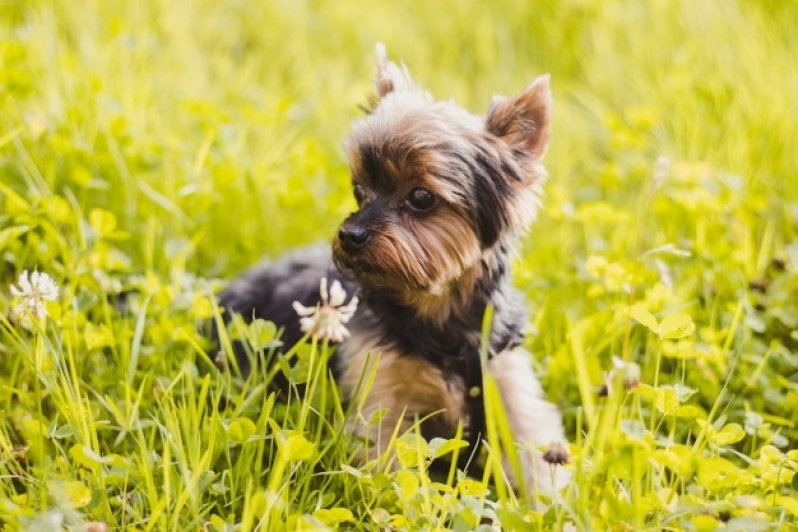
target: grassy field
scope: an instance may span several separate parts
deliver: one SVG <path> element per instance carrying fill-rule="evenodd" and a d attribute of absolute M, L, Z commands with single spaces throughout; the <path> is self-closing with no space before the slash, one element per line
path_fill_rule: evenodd
<path fill-rule="evenodd" d="M 693 2 L 615 0 L 391 2 L 152 0 L 6 0 L 0 3 L 0 527 L 4 530 L 283 530 L 335 528 L 377 530 L 789 530 L 798 526 L 798 237 L 798 77 L 796 73 L 797 3 L 744 0 Z M 197 323 L 214 315 L 214 291 L 256 259 L 329 237 L 354 204 L 339 143 L 372 91 L 373 45 L 378 40 L 438 98 L 453 98 L 480 114 L 494 93 L 516 93 L 537 74 L 551 72 L 556 105 L 545 206 L 516 264 L 515 277 L 532 309 L 528 344 L 550 399 L 565 412 L 575 481 L 545 512 L 534 510 L 488 470 L 484 478 L 438 478 L 427 471 L 431 457 L 457 445 L 407 434 L 394 442 L 405 467 L 393 474 L 379 464 L 353 465 L 353 444 L 342 430 L 356 410 L 342 403 L 322 367 L 329 350 L 319 344 L 298 345 L 293 380 L 307 383 L 308 394 L 274 399 L 265 370 L 244 381 L 232 371 L 218 371 Z M 48 273 L 59 285 L 43 320 L 14 319 L 19 299 L 10 292 L 24 270 Z M 271 346 L 275 328 L 263 323 L 244 332 L 258 345 Z"/>

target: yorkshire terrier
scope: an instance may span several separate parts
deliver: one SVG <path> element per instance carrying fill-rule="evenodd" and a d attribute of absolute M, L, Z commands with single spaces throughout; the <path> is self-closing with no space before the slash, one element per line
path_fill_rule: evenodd
<path fill-rule="evenodd" d="M 250 269 L 223 291 L 219 299 L 227 317 L 238 313 L 247 321 L 261 317 L 283 327 L 283 344 L 290 347 L 303 336 L 293 302 L 312 308 L 320 303 L 320 279 L 339 282 L 348 294 L 357 294 L 360 301 L 348 325 L 348 336 L 338 343 L 331 370 L 347 401 L 359 401 L 365 420 L 385 409 L 377 427 L 355 422 L 352 432 L 374 443 L 360 459 L 370 459 L 387 450 L 394 429 L 407 430 L 420 420 L 421 434 L 428 438 L 454 436 L 460 424 L 473 445 L 485 436 L 485 411 L 481 389 L 483 380 L 481 352 L 483 319 L 488 308 L 493 308 L 485 368 L 496 382 L 520 456 L 523 479 L 516 479 L 508 465 L 505 470 L 513 483 L 523 482 L 535 493 L 549 492 L 567 482 L 568 472 L 544 459 L 541 448 L 565 437 L 559 410 L 545 399 L 523 343 L 527 314 L 522 296 L 513 286 L 509 267 L 515 245 L 535 218 L 546 173 L 541 162 L 549 142 L 552 106 L 548 75 L 540 76 L 515 97 L 494 97 L 485 118 L 473 115 L 451 101 L 436 101 L 413 81 L 406 67 L 387 60 L 383 46 L 377 46 L 376 96 L 369 114 L 355 123 L 343 146 L 351 169 L 354 198 L 359 208 L 341 223 L 332 244 L 304 248 Z M 362 375 L 375 375 L 365 397 L 358 397 Z M 236 358 L 244 373 L 250 372 L 247 358 L 239 351 Z"/>

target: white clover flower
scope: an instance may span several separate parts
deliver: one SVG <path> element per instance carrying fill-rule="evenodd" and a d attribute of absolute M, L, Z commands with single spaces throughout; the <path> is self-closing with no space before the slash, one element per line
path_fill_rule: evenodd
<path fill-rule="evenodd" d="M 327 277 L 321 279 L 320 286 L 320 293 L 322 301 L 314 307 L 306 307 L 297 301 L 293 302 L 293 307 L 300 317 L 300 326 L 302 331 L 309 334 L 317 339 L 327 339 L 333 342 L 340 342 L 349 337 L 349 332 L 345 325 L 353 316 L 358 303 L 358 297 L 353 297 L 349 303 L 345 306 L 346 293 L 338 280 L 334 280 L 328 294 L 327 285 Z"/>
<path fill-rule="evenodd" d="M 48 315 L 45 306 L 45 301 L 54 301 L 58 296 L 58 286 L 48 274 L 35 271 L 29 276 L 28 270 L 24 270 L 20 275 L 18 281 L 19 288 L 12 284 L 10 288 L 12 294 L 22 300 L 21 304 L 13 308 L 11 312 L 20 317 L 31 317 L 42 318 Z"/>

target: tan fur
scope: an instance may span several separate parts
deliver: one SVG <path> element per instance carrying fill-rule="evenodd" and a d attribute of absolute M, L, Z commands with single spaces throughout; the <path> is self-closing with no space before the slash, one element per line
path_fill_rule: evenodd
<path fill-rule="evenodd" d="M 496 135 L 503 138 L 509 143 L 525 148 L 538 159 L 542 158 L 547 149 L 550 135 L 550 127 L 553 104 L 550 89 L 550 79 L 548 75 L 544 75 L 537 78 L 523 91 L 513 98 L 499 97 L 494 98 L 486 119 L 486 127 Z"/>
<path fill-rule="evenodd" d="M 389 349 L 381 349 L 374 338 L 365 333 L 356 336 L 341 347 L 341 355 L 345 361 L 343 373 L 339 380 L 346 399 L 360 405 L 363 419 L 355 420 L 351 430 L 357 435 L 375 443 L 362 458 L 373 459 L 384 453 L 395 430 L 401 435 L 408 430 L 420 419 L 432 415 L 426 425 L 425 437 L 453 437 L 459 421 L 464 420 L 465 404 L 464 386 L 461 380 L 447 381 L 437 367 L 420 357 L 399 353 Z M 368 425 L 369 420 L 382 409 L 387 410 L 376 427 Z M 362 389 L 372 374 L 375 375 L 369 390 Z"/>
<path fill-rule="evenodd" d="M 433 293 L 422 291 L 410 291 L 403 295 L 403 302 L 416 308 L 419 315 L 424 317 L 434 324 L 441 325 L 453 315 L 460 315 L 464 307 L 464 302 L 471 294 L 475 283 L 482 273 L 482 267 L 478 263 L 462 273 L 456 283 L 451 283 L 446 291 Z"/>
<path fill-rule="evenodd" d="M 432 303 L 449 294 L 452 282 L 461 280 L 464 276 L 479 260 L 482 253 L 476 236 L 463 219 L 453 212 L 441 209 L 435 216 L 423 221 L 406 220 L 404 226 L 398 224 L 387 227 L 374 237 L 371 247 L 363 252 L 349 265 L 365 278 L 371 279 L 383 285 L 394 286 L 412 296 L 418 294 Z M 442 312 L 437 303 L 418 309 L 424 314 L 429 313 L 432 318 Z M 366 269 L 357 271 L 360 264 Z"/>
<path fill-rule="evenodd" d="M 561 466 L 552 466 L 543 460 L 541 447 L 544 448 L 554 441 L 561 441 L 565 438 L 560 416 L 556 406 L 546 401 L 538 380 L 532 370 L 530 355 L 524 348 L 518 348 L 501 353 L 488 362 L 488 371 L 498 385 L 511 430 L 518 445 L 524 478 L 521 480 L 534 491 L 551 495 L 553 488 L 559 488 L 567 484 L 571 474 Z M 518 485 L 511 468 L 507 464 L 505 468 L 509 477 Z"/>
<path fill-rule="evenodd" d="M 387 59 L 387 55 L 385 47 L 383 43 L 377 43 L 375 48 L 377 59 L 377 67 L 374 82 L 380 97 L 384 97 L 395 90 L 404 92 L 411 91 L 422 91 L 422 89 L 415 84 L 408 70 L 405 65 L 399 66 Z"/>
<path fill-rule="evenodd" d="M 406 68 L 389 61 L 380 45 L 375 83 L 379 95 L 369 115 L 356 123 L 345 143 L 345 150 L 357 190 L 364 195 L 361 207 L 365 214 L 370 201 L 379 200 L 374 206 L 389 214 L 364 224 L 372 236 L 367 246 L 348 254 L 336 239 L 332 249 L 338 265 L 351 270 L 360 282 L 392 289 L 391 295 L 429 323 L 442 328 L 451 317 L 464 318 L 472 307 L 475 294 L 495 280 L 489 276 L 504 267 L 518 237 L 524 233 L 535 218 L 547 173 L 540 162 L 547 149 L 551 125 L 552 103 L 548 76 L 540 76 L 516 96 L 495 98 L 484 120 L 451 102 L 437 102 L 414 82 Z M 343 374 L 340 381 L 347 399 L 357 403 L 364 419 L 356 422 L 352 431 L 377 443 L 362 458 L 373 458 L 385 451 L 393 431 L 405 432 L 420 418 L 439 411 L 428 426 L 448 437 L 467 414 L 463 380 L 447 381 L 439 367 L 416 353 L 399 352 L 382 343 L 373 331 L 354 330 L 351 339 L 340 346 Z M 516 486 L 524 482 L 533 492 L 547 493 L 567 483 L 569 475 L 560 465 L 554 468 L 543 460 L 541 448 L 565 436 L 557 407 L 546 401 L 531 366 L 529 354 L 520 347 L 496 355 L 488 362 L 488 371 L 496 381 L 521 458 L 523 479 L 514 479 L 512 470 L 505 468 Z M 476 179 L 490 179 L 503 196 L 499 216 L 501 233 L 490 239 L 484 216 L 474 217 L 475 206 L 495 192 Z M 440 201 L 426 213 L 407 212 L 407 199 L 415 187 L 426 189 Z M 374 374 L 369 392 L 357 391 L 359 381 Z M 387 409 L 377 427 L 369 427 L 367 421 L 382 409 Z M 480 330 L 473 326 L 463 338 L 479 339 Z"/>
<path fill-rule="evenodd" d="M 360 405 L 362 419 L 354 420 L 350 431 L 375 443 L 360 456 L 360 460 L 371 460 L 385 454 L 390 440 L 396 430 L 400 435 L 406 432 L 420 419 L 433 414 L 435 436 L 451 437 L 465 413 L 465 389 L 462 381 L 446 382 L 439 368 L 419 357 L 409 356 L 390 350 L 381 351 L 375 338 L 365 334 L 359 334 L 342 346 L 342 355 L 346 361 L 340 381 L 346 399 Z M 546 401 L 538 380 L 531 368 L 530 354 L 524 348 L 515 348 L 492 358 L 488 364 L 488 371 L 497 384 L 520 457 L 523 477 L 521 481 L 535 493 L 550 494 L 569 483 L 571 473 L 561 466 L 554 466 L 542 460 L 543 450 L 552 442 L 564 440 L 564 432 L 557 407 Z M 519 483 L 509 462 L 505 460 L 504 469 L 512 484 L 518 487 Z M 384 408 L 384 414 L 376 427 L 368 424 L 372 417 Z M 363 389 L 373 373 L 374 377 L 367 394 Z"/>

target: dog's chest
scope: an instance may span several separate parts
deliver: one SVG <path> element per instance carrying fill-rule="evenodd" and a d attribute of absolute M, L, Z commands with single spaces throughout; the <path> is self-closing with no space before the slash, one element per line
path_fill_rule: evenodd
<path fill-rule="evenodd" d="M 403 349 L 393 342 L 386 341 L 380 332 L 366 327 L 354 326 L 349 339 L 338 346 L 337 375 L 346 397 L 349 401 L 366 392 L 384 405 L 410 409 L 418 413 L 430 413 L 444 410 L 454 419 L 461 419 L 466 414 L 465 397 L 466 381 L 457 369 L 455 358 L 443 365 L 432 362 L 416 350 Z"/>

